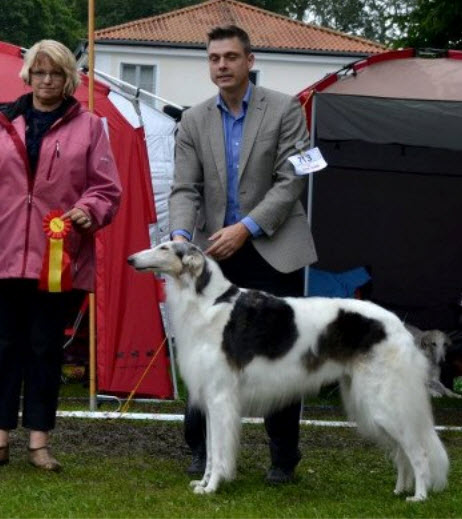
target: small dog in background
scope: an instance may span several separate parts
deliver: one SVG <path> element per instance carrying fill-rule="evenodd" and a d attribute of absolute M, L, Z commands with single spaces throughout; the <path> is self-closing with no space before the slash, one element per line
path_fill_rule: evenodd
<path fill-rule="evenodd" d="M 449 336 L 443 332 L 437 329 L 424 331 L 406 323 L 406 328 L 410 331 L 413 336 L 416 343 L 422 350 L 426 356 L 429 362 L 428 386 L 431 397 L 440 397 L 444 396 L 456 398 L 462 398 L 462 395 L 456 393 L 444 386 L 440 380 L 441 370 L 441 365 L 444 361 L 446 357 L 446 353 L 452 342 Z"/>

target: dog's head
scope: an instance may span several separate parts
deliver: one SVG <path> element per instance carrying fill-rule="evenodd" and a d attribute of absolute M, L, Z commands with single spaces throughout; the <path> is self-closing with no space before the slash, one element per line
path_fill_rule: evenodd
<path fill-rule="evenodd" d="M 187 242 L 178 242 L 170 241 L 159 245 L 152 249 L 147 249 L 136 253 L 132 255 L 127 259 L 128 263 L 138 271 L 151 271 L 160 274 L 165 274 L 175 278 L 178 278 L 187 272 L 192 278 L 199 278 L 204 270 L 205 258 L 201 250 L 196 246 Z"/>
<path fill-rule="evenodd" d="M 446 352 L 452 342 L 449 336 L 439 330 L 429 330 L 422 333 L 421 340 L 421 346 L 425 353 L 434 363 L 438 365 L 445 360 Z"/>

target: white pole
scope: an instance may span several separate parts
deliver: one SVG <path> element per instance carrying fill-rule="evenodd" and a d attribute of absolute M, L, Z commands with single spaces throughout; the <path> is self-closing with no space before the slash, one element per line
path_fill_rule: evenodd
<path fill-rule="evenodd" d="M 312 230 L 312 214 L 314 179 L 314 173 L 310 173 L 308 177 L 307 210 L 307 220 Z M 316 115 L 316 93 L 313 93 L 312 98 L 311 118 L 310 125 L 310 148 L 315 147 Z M 309 266 L 306 266 L 304 273 L 304 295 L 306 298 L 309 294 Z"/>

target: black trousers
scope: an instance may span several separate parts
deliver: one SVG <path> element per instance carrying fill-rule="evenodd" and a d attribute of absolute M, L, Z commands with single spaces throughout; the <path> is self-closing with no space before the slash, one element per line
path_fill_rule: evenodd
<path fill-rule="evenodd" d="M 63 293 L 50 293 L 37 290 L 37 280 L 19 279 L 0 280 L 0 429 L 8 430 L 15 429 L 18 424 L 18 413 L 20 402 L 21 387 L 23 384 L 23 412 L 22 423 L 24 427 L 34 430 L 47 431 L 54 429 L 61 375 L 65 326 L 70 300 L 74 296 L 71 292 Z"/>
<path fill-rule="evenodd" d="M 236 254 L 220 263 L 224 275 L 232 282 L 241 287 L 262 290 L 278 296 L 303 296 L 303 269 L 287 274 L 281 273 L 270 266 L 256 251 L 251 243 L 247 242 Z M 302 458 L 298 448 L 299 434 L 299 423 L 301 403 L 297 402 L 265 417 L 265 427 L 270 440 L 270 453 L 273 466 L 292 470 Z M 205 418 L 201 411 L 188 404 L 185 413 L 185 441 L 195 454 L 205 453 Z"/>

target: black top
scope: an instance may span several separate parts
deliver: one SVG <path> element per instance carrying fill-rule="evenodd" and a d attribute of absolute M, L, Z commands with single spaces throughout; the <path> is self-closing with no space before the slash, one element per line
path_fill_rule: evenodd
<path fill-rule="evenodd" d="M 33 108 L 33 97 L 31 92 L 22 96 L 12 103 L 4 103 L 0 104 L 0 110 L 10 122 L 19 116 L 24 115 L 26 122 L 26 145 L 28 157 L 32 174 L 34 175 L 39 157 L 42 140 L 45 134 L 57 120 L 64 116 L 70 107 L 77 103 L 74 97 L 67 97 L 58 108 L 50 112 L 43 112 Z"/>
<path fill-rule="evenodd" d="M 63 102 L 58 108 L 52 111 L 45 112 L 35 109 L 32 105 L 27 108 L 25 113 L 26 127 L 26 145 L 31 171 L 34 175 L 35 173 L 40 151 L 41 144 L 44 135 L 55 122 L 64 115 L 68 107 L 67 103 Z"/>

